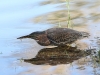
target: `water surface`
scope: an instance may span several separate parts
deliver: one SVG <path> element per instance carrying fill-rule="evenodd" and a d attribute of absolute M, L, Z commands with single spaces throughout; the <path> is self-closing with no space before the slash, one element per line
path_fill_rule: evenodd
<path fill-rule="evenodd" d="M 74 62 L 71 64 L 64 64 L 52 66 L 53 65 L 36 65 L 24 62 L 19 59 L 24 58 L 31 58 L 35 57 L 39 50 L 45 47 L 38 45 L 35 41 L 30 39 L 19 40 L 15 39 L 20 36 L 28 34 L 32 32 L 37 31 L 45 30 L 52 27 L 58 27 L 60 21 L 61 27 L 67 27 L 67 20 L 66 22 L 68 16 L 67 13 L 66 2 L 64 2 L 64 0 L 55 1 L 57 0 L 52 1 L 38 0 L 35 1 L 31 0 L 30 1 L 24 0 L 12 0 L 6 1 L 8 0 L 2 0 L 0 3 L 0 35 L 1 33 L 0 40 L 0 60 L 1 58 L 0 67 L 0 74 L 3 75 L 95 75 L 95 74 L 99 75 L 99 68 L 95 67 L 94 63 L 88 61 L 91 61 L 87 59 L 84 61 L 84 58 Z M 100 45 L 100 40 L 94 38 L 100 37 L 100 18 L 100 1 L 98 0 L 93 1 L 89 0 L 81 1 L 74 0 L 70 2 L 70 12 L 72 20 L 73 29 L 74 29 L 82 31 L 86 31 L 90 33 L 91 35 L 92 36 L 88 39 L 83 40 L 77 44 L 82 44 L 80 45 L 81 47 L 79 48 L 85 49 L 90 48 L 88 47 L 99 49 Z M 91 39 L 92 41 L 92 42 L 90 41 Z"/>

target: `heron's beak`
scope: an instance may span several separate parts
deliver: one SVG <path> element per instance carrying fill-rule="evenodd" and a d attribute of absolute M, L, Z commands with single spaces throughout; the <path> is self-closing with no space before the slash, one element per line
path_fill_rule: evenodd
<path fill-rule="evenodd" d="M 27 34 L 26 36 L 18 37 L 17 39 L 29 38 L 29 36 Z"/>

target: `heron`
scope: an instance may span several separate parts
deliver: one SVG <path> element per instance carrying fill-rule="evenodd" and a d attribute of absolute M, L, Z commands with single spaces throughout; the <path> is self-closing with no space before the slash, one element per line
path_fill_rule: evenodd
<path fill-rule="evenodd" d="M 42 31 L 37 31 L 32 33 L 28 35 L 23 36 L 16 38 L 19 39 L 30 38 L 36 40 L 37 43 L 43 46 L 55 45 L 56 46 L 64 45 L 71 44 L 80 39 L 82 39 L 86 37 L 89 37 L 90 36 L 88 32 L 78 31 L 73 29 L 67 28 L 52 28 Z"/>

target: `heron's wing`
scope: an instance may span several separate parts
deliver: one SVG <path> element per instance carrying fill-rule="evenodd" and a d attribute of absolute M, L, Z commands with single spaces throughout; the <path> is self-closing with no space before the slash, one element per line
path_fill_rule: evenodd
<path fill-rule="evenodd" d="M 38 39 L 37 43 L 43 46 L 47 46 L 51 44 L 50 43 L 49 39 L 48 39 L 46 34 L 41 35 L 37 36 Z"/>
<path fill-rule="evenodd" d="M 71 29 L 65 28 L 53 28 L 48 30 L 47 31 L 47 36 L 49 39 L 51 41 L 56 44 L 68 44 L 73 42 L 77 40 L 80 36 L 79 32 Z"/>

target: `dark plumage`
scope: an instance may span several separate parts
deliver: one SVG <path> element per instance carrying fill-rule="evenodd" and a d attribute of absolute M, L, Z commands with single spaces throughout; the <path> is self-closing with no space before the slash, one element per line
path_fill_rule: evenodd
<path fill-rule="evenodd" d="M 28 35 L 17 38 L 17 39 L 30 38 L 36 40 L 38 44 L 42 45 L 43 46 L 53 45 L 51 44 L 55 45 L 61 45 L 70 44 L 74 42 L 79 39 L 86 37 L 90 36 L 89 35 L 89 33 L 85 32 L 80 32 L 72 29 L 66 28 L 51 28 L 44 31 L 36 32 L 34 32 Z"/>

